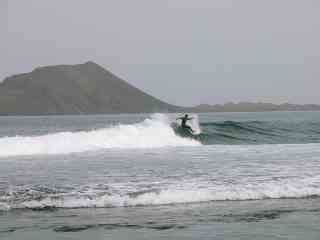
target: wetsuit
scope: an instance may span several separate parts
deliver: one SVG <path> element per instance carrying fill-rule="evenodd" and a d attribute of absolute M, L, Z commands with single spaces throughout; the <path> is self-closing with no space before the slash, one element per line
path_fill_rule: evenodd
<path fill-rule="evenodd" d="M 189 130 L 192 132 L 193 132 L 192 128 L 188 125 L 185 123 L 189 120 L 191 120 L 194 118 L 188 118 L 187 114 L 186 116 L 179 118 L 177 118 L 182 120 L 181 125 L 181 127 Z"/>

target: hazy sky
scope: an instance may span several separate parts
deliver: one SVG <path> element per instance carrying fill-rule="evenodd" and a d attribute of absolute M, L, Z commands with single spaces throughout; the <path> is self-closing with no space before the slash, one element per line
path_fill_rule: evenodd
<path fill-rule="evenodd" d="M 155 0 L 92 0 L 88 1 L 72 0 L 0 0 L 0 79 L 13 74 L 27 72 L 38 66 L 60 64 L 75 64 L 92 60 L 134 85 L 163 100 L 180 105 L 193 105 L 201 103 L 215 104 L 230 101 L 256 101 L 304 103 L 320 103 L 320 0 Z"/>

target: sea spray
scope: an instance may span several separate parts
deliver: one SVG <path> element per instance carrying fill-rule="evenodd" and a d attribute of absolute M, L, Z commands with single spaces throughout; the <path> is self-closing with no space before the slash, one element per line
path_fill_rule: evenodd
<path fill-rule="evenodd" d="M 202 132 L 201 129 L 199 121 L 199 119 L 198 115 L 194 114 L 192 116 L 191 114 L 192 120 L 190 121 L 190 125 L 193 130 L 195 134 L 200 134 Z"/>

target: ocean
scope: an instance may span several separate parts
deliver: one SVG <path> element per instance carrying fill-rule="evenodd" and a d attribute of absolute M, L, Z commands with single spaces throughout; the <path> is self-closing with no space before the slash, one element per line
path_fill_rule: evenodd
<path fill-rule="evenodd" d="M 243 239 L 247 240 L 268 239 L 320 239 L 320 112 L 262 112 L 258 113 L 210 113 L 193 115 L 192 126 L 199 136 L 193 138 L 181 137 L 174 132 L 170 125 L 180 115 L 174 114 L 151 114 L 9 117 L 0 117 L 0 239 L 133 239 Z"/>

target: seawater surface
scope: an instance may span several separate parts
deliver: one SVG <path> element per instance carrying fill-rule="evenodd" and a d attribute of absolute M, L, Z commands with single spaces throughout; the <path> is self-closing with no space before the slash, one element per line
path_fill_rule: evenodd
<path fill-rule="evenodd" d="M 170 124 L 178 116 L 171 114 L 23 117 L 0 117 L 0 239 L 55 239 L 59 238 L 80 239 L 236 239 L 319 239 L 320 233 L 320 112 L 268 112 L 264 113 L 218 113 L 194 115 L 192 126 L 200 135 L 195 139 L 181 138 L 171 129 Z"/>

